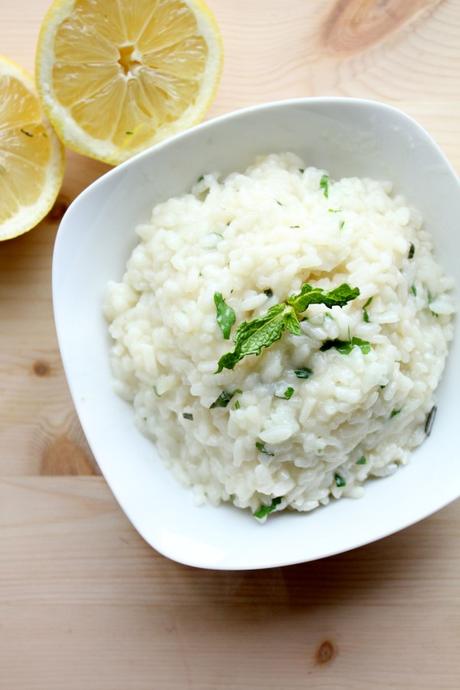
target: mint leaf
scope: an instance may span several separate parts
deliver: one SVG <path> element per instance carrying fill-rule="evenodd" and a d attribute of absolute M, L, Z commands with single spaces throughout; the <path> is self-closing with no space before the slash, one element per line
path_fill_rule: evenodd
<path fill-rule="evenodd" d="M 210 406 L 209 409 L 213 409 L 218 407 L 225 408 L 230 402 L 234 395 L 243 392 L 239 389 L 234 390 L 236 391 L 230 392 L 224 390 L 218 397 Z"/>
<path fill-rule="evenodd" d="M 302 379 L 308 379 L 313 373 L 313 372 L 310 368 L 304 367 L 306 368 L 302 368 L 294 370 L 295 375 L 299 378 Z"/>
<path fill-rule="evenodd" d="M 437 411 L 437 406 L 433 406 L 428 414 L 426 418 L 424 429 L 426 436 L 430 436 L 432 429 L 435 419 Z"/>
<path fill-rule="evenodd" d="M 216 309 L 216 320 L 222 332 L 224 339 L 229 339 L 232 326 L 235 323 L 236 317 L 234 310 L 228 305 L 226 303 L 221 293 L 217 291 L 214 295 L 214 301 Z"/>
<path fill-rule="evenodd" d="M 292 387 L 287 387 L 283 394 L 284 395 L 278 396 L 280 395 L 275 396 L 275 397 L 288 400 L 292 397 L 295 391 L 296 390 Z"/>
<path fill-rule="evenodd" d="M 350 301 L 358 297 L 360 293 L 359 288 L 353 288 L 345 283 L 327 292 L 323 288 L 313 287 L 307 283 L 302 286 L 300 293 L 292 295 L 288 298 L 287 303 L 293 306 L 296 312 L 303 312 L 311 304 L 323 304 L 329 308 L 333 306 L 338 306 L 343 307 Z"/>
<path fill-rule="evenodd" d="M 262 441 L 256 441 L 255 445 L 257 449 L 260 452 L 266 455 L 274 457 L 274 453 L 268 450 L 267 449 L 265 445 Z"/>
<path fill-rule="evenodd" d="M 327 198 L 329 197 L 329 177 L 327 174 L 323 174 L 320 180 L 320 187 L 323 191 L 324 197 Z"/>
<path fill-rule="evenodd" d="M 346 486 L 346 481 L 340 474 L 336 473 L 335 472 L 334 477 L 335 483 L 338 488 L 342 488 L 342 487 Z"/>
<path fill-rule="evenodd" d="M 275 510 L 277 506 L 281 503 L 283 497 L 278 497 L 273 499 L 270 505 L 261 505 L 253 514 L 255 518 L 261 519 L 265 517 Z"/>
<path fill-rule="evenodd" d="M 270 308 L 266 314 L 251 321 L 241 323 L 236 332 L 235 339 L 235 347 L 233 351 L 225 354 L 219 359 L 217 373 L 225 368 L 232 369 L 244 357 L 250 355 L 259 355 L 263 348 L 268 347 L 281 338 L 283 332 L 287 329 L 292 333 L 297 335 L 301 333 L 299 324 L 292 306 L 281 303 Z"/>
<path fill-rule="evenodd" d="M 299 320 L 297 314 L 288 311 L 285 315 L 285 327 L 291 334 L 296 335 L 301 335 L 302 332 L 300 326 Z"/>
<path fill-rule="evenodd" d="M 370 319 L 369 320 L 369 315 L 367 309 L 367 308 L 371 303 L 373 299 L 373 296 L 371 296 L 366 302 L 363 307 L 363 318 L 364 322 L 369 323 Z"/>
<path fill-rule="evenodd" d="M 360 348 L 363 354 L 367 354 L 371 351 L 372 347 L 369 341 L 364 340 L 357 337 L 353 337 L 352 336 L 351 341 L 352 346 L 356 346 Z"/>
<path fill-rule="evenodd" d="M 320 348 L 321 351 L 326 351 L 332 348 L 336 348 L 341 354 L 347 355 L 351 353 L 352 349 L 356 346 L 360 348 L 363 354 L 367 354 L 371 351 L 372 347 L 370 343 L 357 337 L 354 336 L 350 339 L 345 341 L 338 339 L 328 340 L 323 343 Z"/>

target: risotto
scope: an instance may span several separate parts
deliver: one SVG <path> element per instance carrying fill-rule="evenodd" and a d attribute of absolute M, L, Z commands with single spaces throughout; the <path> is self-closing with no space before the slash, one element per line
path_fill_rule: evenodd
<path fill-rule="evenodd" d="M 224 178 L 214 173 L 201 176 L 190 192 L 154 206 L 150 222 L 135 228 L 140 241 L 129 258 L 123 280 L 109 284 L 105 310 L 113 341 L 111 361 L 117 392 L 133 405 L 137 425 L 155 442 L 162 458 L 181 481 L 193 487 L 199 501 L 228 501 L 240 508 L 250 508 L 258 518 L 288 508 L 306 512 L 339 497 L 360 497 L 367 478 L 388 476 L 407 461 L 411 450 L 423 442 L 435 419 L 434 392 L 440 380 L 452 334 L 452 284 L 433 257 L 432 243 L 418 212 L 392 191 L 390 182 L 353 178 L 331 180 L 326 171 L 306 166 L 297 156 L 288 153 L 258 158 L 244 173 L 236 172 Z"/>

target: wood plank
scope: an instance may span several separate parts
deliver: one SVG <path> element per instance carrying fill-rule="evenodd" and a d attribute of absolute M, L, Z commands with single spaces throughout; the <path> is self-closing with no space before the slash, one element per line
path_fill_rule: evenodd
<path fill-rule="evenodd" d="M 459 58 L 460 0 L 387 0 L 383 2 L 356 0 L 290 0 L 282 4 L 277 0 L 211 0 L 210 4 L 216 13 L 224 35 L 226 58 L 222 84 L 209 116 L 256 103 L 295 96 L 340 95 L 375 98 L 397 105 L 420 121 L 438 140 L 454 164 L 460 169 L 460 85 Z M 36 230 L 21 238 L 0 245 L 0 420 L 1 476 L 41 474 L 87 474 L 97 471 L 74 411 L 67 389 L 59 357 L 52 319 L 50 284 L 51 252 L 59 218 L 67 203 L 109 167 L 70 152 L 62 193 L 56 209 Z M 34 49 L 40 23 L 49 0 L 17 0 L 2 7 L 0 29 L 2 52 L 33 70 Z"/>
<path fill-rule="evenodd" d="M 460 556 L 455 546 L 460 537 L 460 503 L 455 504 L 414 527 L 367 547 L 319 562 L 274 570 L 229 573 L 198 570 L 173 563 L 151 550 L 128 524 L 101 478 L 8 478 L 0 481 L 0 689 L 5 690 L 148 690 L 182 690 L 189 687 L 198 690 L 300 690 L 309 687 L 326 690 L 457 689 L 460 667 L 457 650 L 460 631 L 460 597 L 458 587 Z"/>
<path fill-rule="evenodd" d="M 52 248 L 58 223 L 68 202 L 109 167 L 69 152 L 64 186 L 55 209 L 37 229 L 22 238 L 0 244 L 0 621 L 0 690 L 248 690 L 299 690 L 308 687 L 317 690 L 455 690 L 459 687 L 460 665 L 457 648 L 460 631 L 459 555 L 460 509 L 459 502 L 418 525 L 370 546 L 320 562 L 267 571 L 232 573 L 201 571 L 175 564 L 151 550 L 131 527 L 100 477 L 20 476 L 25 475 L 90 475 L 97 472 L 74 411 L 61 366 L 52 319 L 50 276 Z M 209 0 L 223 29 L 226 57 L 222 84 L 209 116 L 260 102 L 298 96 L 339 95 L 375 98 L 398 106 L 420 121 L 438 141 L 460 171 L 460 0 L 286 0 Z M 0 25 L 1 52 L 32 70 L 36 36 L 49 0 L 17 0 L 1 7 Z"/>

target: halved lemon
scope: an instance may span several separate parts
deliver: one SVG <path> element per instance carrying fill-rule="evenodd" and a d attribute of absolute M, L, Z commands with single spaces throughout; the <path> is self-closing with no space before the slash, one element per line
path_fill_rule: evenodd
<path fill-rule="evenodd" d="M 36 55 L 36 82 L 45 111 L 61 139 L 68 147 L 91 157 L 113 164 L 118 164 L 135 153 L 201 120 L 215 95 L 222 67 L 222 41 L 216 21 L 207 6 L 200 0 L 55 0 L 42 23 Z"/>
<path fill-rule="evenodd" d="M 26 232 L 35 226 L 47 214 L 54 202 L 61 186 L 64 168 L 64 149 L 48 123 L 44 118 L 32 79 L 22 68 L 0 55 L 0 240 L 10 239 Z"/>

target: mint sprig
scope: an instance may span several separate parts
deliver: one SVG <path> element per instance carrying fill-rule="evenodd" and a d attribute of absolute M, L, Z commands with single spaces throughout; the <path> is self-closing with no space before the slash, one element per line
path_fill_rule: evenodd
<path fill-rule="evenodd" d="M 344 307 L 349 301 L 358 297 L 360 293 L 358 288 L 352 288 L 347 284 L 343 284 L 330 291 L 304 284 L 298 294 L 293 294 L 285 301 L 270 308 L 265 314 L 250 321 L 241 322 L 234 337 L 235 346 L 233 350 L 223 355 L 218 362 L 218 367 L 215 373 L 221 372 L 224 368 L 233 369 L 238 362 L 246 356 L 253 355 L 259 356 L 263 348 L 267 348 L 280 339 L 285 331 L 295 335 L 301 335 L 300 320 L 299 315 L 305 311 L 310 304 L 323 304 L 329 308 L 336 306 Z"/>

